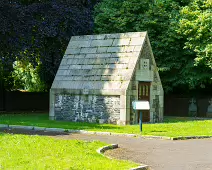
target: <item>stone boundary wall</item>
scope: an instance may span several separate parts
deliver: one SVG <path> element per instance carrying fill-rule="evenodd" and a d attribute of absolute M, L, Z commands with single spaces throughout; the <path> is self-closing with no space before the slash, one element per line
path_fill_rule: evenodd
<path fill-rule="evenodd" d="M 120 96 L 111 96 L 89 95 L 80 95 L 60 94 L 56 94 L 55 97 L 55 119 L 58 120 L 67 120 L 75 122 L 84 122 L 97 123 L 95 122 L 104 123 L 110 123 L 117 124 L 117 123 L 120 119 Z"/>

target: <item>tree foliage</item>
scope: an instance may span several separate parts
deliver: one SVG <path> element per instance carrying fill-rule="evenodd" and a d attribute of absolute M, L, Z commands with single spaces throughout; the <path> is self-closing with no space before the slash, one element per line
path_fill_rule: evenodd
<path fill-rule="evenodd" d="M 0 29 L 0 62 L 4 67 L 4 76 L 7 82 L 13 70 L 13 62 L 22 60 L 27 61 L 32 64 L 34 68 L 38 65 L 37 60 L 41 62 L 39 75 L 42 81 L 44 81 L 48 88 L 50 87 L 59 65 L 61 59 L 63 55 L 71 36 L 74 35 L 88 34 L 92 32 L 93 27 L 92 14 L 93 3 L 88 0 L 43 0 L 45 1 L 37 0 L 0 0 L 0 22 L 1 20 Z M 20 55 L 27 50 L 27 56 Z M 8 89 L 11 86 L 7 85 Z"/>
<path fill-rule="evenodd" d="M 45 91 L 46 88 L 44 82 L 42 82 L 39 76 L 39 71 L 41 64 L 38 60 L 38 64 L 35 68 L 30 62 L 21 60 L 22 61 L 15 61 L 13 65 L 14 70 L 12 74 L 12 76 L 14 79 L 14 87 L 12 87 L 16 90 L 25 90 L 31 92 L 40 92 Z"/>
<path fill-rule="evenodd" d="M 180 18 L 178 33 L 185 37 L 186 37 L 185 48 L 193 50 L 196 54 L 195 63 L 196 65 L 201 64 L 205 65 L 211 68 L 212 70 L 212 1 L 208 0 L 194 0 L 190 5 L 182 8 L 180 12 L 181 17 Z"/>
<path fill-rule="evenodd" d="M 212 66 L 211 51 L 211 30 L 212 26 L 211 11 L 211 0 L 205 0 L 127 0 L 103 0 L 95 7 L 95 33 L 107 33 L 137 31 L 148 31 L 151 43 L 165 90 L 169 91 L 177 88 L 185 91 L 190 88 L 208 87 L 212 84 L 211 73 Z M 0 73 L 8 90 L 14 88 L 14 78 L 17 83 L 17 78 L 20 74 L 20 70 L 25 68 L 24 74 L 28 74 L 28 67 L 33 68 L 38 76 L 40 81 L 45 84 L 48 90 L 54 78 L 60 62 L 69 41 L 72 35 L 91 34 L 93 30 L 92 10 L 94 5 L 99 0 L 1 0 L 0 3 L 0 50 Z M 19 68 L 15 67 L 17 74 L 17 68 L 19 71 L 18 75 L 14 73 L 14 61 L 19 62 Z"/>
<path fill-rule="evenodd" d="M 189 89 L 195 88 L 200 86 L 204 87 L 210 84 L 210 69 L 204 64 L 196 66 L 194 65 L 196 54 L 194 50 L 184 48 L 187 42 L 187 37 L 179 31 L 183 29 L 179 24 L 182 18 L 180 11 L 184 7 L 185 7 L 191 3 L 187 0 L 183 1 L 177 0 L 157 0 L 153 1 L 143 0 L 144 1 L 136 0 L 119 0 L 115 1 L 111 0 L 104 0 L 95 7 L 95 33 L 102 33 L 124 32 L 137 31 L 148 31 L 155 58 L 157 62 L 165 91 L 167 92 L 177 88 L 184 92 Z M 210 35 L 203 35 L 208 37 Z"/>

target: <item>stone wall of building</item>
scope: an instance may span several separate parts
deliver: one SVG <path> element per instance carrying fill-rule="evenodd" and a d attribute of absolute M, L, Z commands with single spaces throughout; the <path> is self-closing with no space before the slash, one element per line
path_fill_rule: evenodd
<path fill-rule="evenodd" d="M 133 101 L 138 100 L 138 81 L 136 81 L 136 77 L 134 73 L 134 76 L 133 76 L 128 88 L 127 93 L 128 97 L 128 101 L 129 109 L 127 114 L 129 115 L 130 119 L 130 124 L 137 124 L 137 112 L 133 109 L 132 104 Z"/>
<path fill-rule="evenodd" d="M 112 123 L 117 124 L 117 123 L 120 119 L 120 96 L 110 96 L 88 95 L 80 95 L 60 94 L 56 94 L 55 97 L 55 119 L 58 120 L 67 120 L 75 122 L 87 122 L 94 123 L 102 121 L 105 123 Z"/>
<path fill-rule="evenodd" d="M 153 81 L 151 85 L 151 101 L 150 99 L 151 107 L 152 107 L 150 111 L 151 113 L 151 122 L 161 122 L 163 121 L 164 107 L 164 95 L 162 86 L 158 79 L 157 75 L 156 74 L 158 73 L 154 72 L 154 77 Z"/>
<path fill-rule="evenodd" d="M 164 94 L 162 85 L 158 71 L 153 55 L 151 50 L 147 48 L 150 48 L 150 45 L 147 44 L 150 42 L 146 42 L 148 43 L 145 43 L 143 49 L 141 58 L 144 58 L 149 59 L 150 63 L 151 77 L 152 78 L 150 90 L 150 122 L 154 122 L 153 123 L 157 122 L 161 122 L 163 121 L 164 107 Z"/>
<path fill-rule="evenodd" d="M 147 90 L 151 83 L 150 102 L 151 106 L 150 115 L 151 122 L 155 122 L 153 114 L 160 117 L 162 116 L 161 107 L 161 95 L 162 88 L 155 61 L 151 49 L 148 37 L 147 32 L 136 32 L 134 33 L 108 34 L 76 36 L 72 37 L 60 65 L 50 91 L 50 112 L 49 117 L 52 121 L 54 119 L 60 120 L 96 122 L 102 118 L 105 122 L 125 125 L 126 124 L 135 123 L 138 118 L 137 114 L 132 108 L 132 101 L 137 100 L 138 98 L 138 86 L 139 82 L 149 82 Z M 144 121 L 149 121 L 149 116 L 148 118 Z"/>
<path fill-rule="evenodd" d="M 164 95 L 162 86 L 155 62 L 150 47 L 149 43 L 146 39 L 144 43 L 144 44 L 139 60 L 136 65 L 136 69 L 134 74 L 131 80 L 130 84 L 128 88 L 127 95 L 129 98 L 128 104 L 131 104 L 128 114 L 130 118 L 130 123 L 133 124 L 137 124 L 138 120 L 137 121 L 138 116 L 136 111 L 133 110 L 131 102 L 138 99 L 138 86 L 139 82 L 151 82 L 150 89 L 150 122 L 161 122 L 163 119 L 163 109 L 164 101 L 163 97 Z"/>

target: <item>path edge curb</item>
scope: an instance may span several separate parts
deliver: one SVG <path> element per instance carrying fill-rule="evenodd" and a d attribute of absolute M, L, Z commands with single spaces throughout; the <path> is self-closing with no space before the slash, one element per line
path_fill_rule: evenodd
<path fill-rule="evenodd" d="M 107 145 L 102 147 L 98 149 L 97 150 L 98 153 L 104 155 L 105 157 L 104 152 L 111 149 L 115 149 L 118 148 L 118 144 L 109 144 L 111 145 Z"/>
<path fill-rule="evenodd" d="M 97 148 L 97 153 L 98 153 L 102 155 L 105 157 L 106 157 L 110 159 L 114 159 L 110 157 L 105 155 L 104 154 L 105 151 L 118 148 L 118 144 L 109 144 L 111 145 L 107 145 L 102 147 L 98 149 Z M 141 165 L 139 166 L 134 168 L 130 168 L 130 170 L 149 170 L 149 166 L 147 165 Z"/>
<path fill-rule="evenodd" d="M 139 137 L 145 139 L 157 139 L 174 140 L 180 140 L 197 139 L 207 139 L 212 138 L 212 136 L 182 136 L 176 137 L 158 136 L 145 136 L 134 134 L 115 133 L 111 132 L 105 132 L 95 131 L 77 130 L 72 129 L 54 128 L 42 127 L 36 126 L 18 125 L 12 125 L 4 124 L 0 124 L 0 128 L 2 128 L 9 129 L 7 128 L 16 129 L 33 130 L 42 130 L 48 132 L 65 132 L 69 133 L 86 134 L 91 134 L 102 135 L 117 136 L 134 137 Z"/>

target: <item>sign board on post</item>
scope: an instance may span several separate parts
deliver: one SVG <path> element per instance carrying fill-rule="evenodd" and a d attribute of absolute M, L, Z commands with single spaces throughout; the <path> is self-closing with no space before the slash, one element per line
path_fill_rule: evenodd
<path fill-rule="evenodd" d="M 142 110 L 150 110 L 150 106 L 149 101 L 133 101 L 132 104 L 134 110 L 140 110 L 140 118 L 139 122 L 140 126 L 140 131 L 142 131 Z"/>
<path fill-rule="evenodd" d="M 150 110 L 150 108 L 149 101 L 133 101 L 132 104 L 134 110 Z"/>

